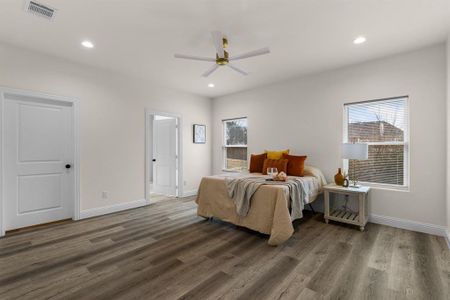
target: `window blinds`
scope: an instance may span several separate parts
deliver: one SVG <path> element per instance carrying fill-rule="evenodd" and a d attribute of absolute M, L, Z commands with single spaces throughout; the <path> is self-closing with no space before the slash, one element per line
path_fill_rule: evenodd
<path fill-rule="evenodd" d="M 359 181 L 366 182 L 392 185 L 405 186 L 407 182 L 408 172 L 407 160 L 408 154 L 408 116 L 407 97 L 396 98 L 349 104 L 344 105 L 346 118 L 345 127 L 345 142 L 364 143 L 368 143 L 369 153 L 368 160 L 361 161 L 349 160 L 349 170 L 355 167 Z"/>

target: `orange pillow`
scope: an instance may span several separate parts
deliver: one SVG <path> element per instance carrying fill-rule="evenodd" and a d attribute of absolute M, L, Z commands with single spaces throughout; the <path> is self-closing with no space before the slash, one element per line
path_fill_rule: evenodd
<path fill-rule="evenodd" d="M 299 176 L 303 177 L 304 175 L 304 163 L 307 157 L 308 156 L 296 156 L 287 154 L 283 154 L 283 159 L 287 159 L 288 160 L 287 171 L 287 175 L 292 176 Z"/>
<path fill-rule="evenodd" d="M 255 173 L 256 172 L 261 173 L 263 169 L 264 161 L 267 157 L 267 154 L 265 153 L 261 154 L 252 154 L 250 160 L 249 172 L 251 173 Z"/>
<path fill-rule="evenodd" d="M 287 173 L 287 169 L 288 161 L 287 159 L 279 159 L 275 160 L 271 159 L 265 159 L 264 161 L 262 173 L 263 175 L 267 175 L 267 168 L 272 168 L 270 167 L 277 168 L 278 172 L 283 172 Z"/>

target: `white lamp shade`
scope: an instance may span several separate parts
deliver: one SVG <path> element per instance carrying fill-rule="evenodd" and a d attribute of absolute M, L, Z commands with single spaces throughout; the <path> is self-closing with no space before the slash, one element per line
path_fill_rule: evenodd
<path fill-rule="evenodd" d="M 345 159 L 368 160 L 368 146 L 367 144 L 357 143 L 344 143 L 342 149 L 342 158 Z"/>

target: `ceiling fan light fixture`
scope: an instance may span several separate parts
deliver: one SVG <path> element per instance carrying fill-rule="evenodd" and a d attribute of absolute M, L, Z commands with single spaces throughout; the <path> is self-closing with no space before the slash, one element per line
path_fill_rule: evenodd
<path fill-rule="evenodd" d="M 218 56 L 220 55 L 216 54 L 216 64 L 222 66 L 228 64 L 229 60 L 229 55 L 227 51 L 224 51 L 224 57 L 222 58 Z"/>

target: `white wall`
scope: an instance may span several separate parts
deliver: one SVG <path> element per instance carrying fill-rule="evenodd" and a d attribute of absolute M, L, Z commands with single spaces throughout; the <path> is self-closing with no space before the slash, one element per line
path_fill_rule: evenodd
<path fill-rule="evenodd" d="M 54 94 L 76 97 L 80 102 L 81 182 L 81 210 L 144 199 L 145 121 L 145 109 L 181 114 L 183 119 L 184 179 L 187 183 L 184 187 L 185 192 L 196 190 L 202 177 L 211 173 L 211 144 L 200 145 L 192 143 L 192 123 L 204 123 L 210 129 L 211 104 L 209 99 L 156 86 L 142 80 L 116 75 L 110 72 L 89 67 L 30 51 L 0 44 L 0 86 L 37 91 Z M 109 191 L 109 199 L 104 201 L 101 197 L 102 191 Z M 211 141 L 209 131 L 207 141 Z"/>
<path fill-rule="evenodd" d="M 444 226 L 446 225 L 445 199 L 446 153 L 446 112 L 444 108 L 446 104 L 446 53 L 444 44 L 424 49 L 323 73 L 298 78 L 284 82 L 218 98 L 213 100 L 213 173 L 219 173 L 222 166 L 221 138 L 222 134 L 221 119 L 248 116 L 248 137 L 249 153 L 259 153 L 266 149 L 291 149 L 291 153 L 308 155 L 307 163 L 321 168 L 329 181 L 342 164 L 340 157 L 340 148 L 343 138 L 343 103 L 397 96 L 409 95 L 410 103 L 410 154 L 411 158 L 410 171 L 411 186 L 408 192 L 377 189 L 373 190 L 370 208 L 372 214 Z"/>
<path fill-rule="evenodd" d="M 446 76 L 447 84 L 447 111 L 446 109 L 447 117 L 447 149 L 446 147 L 447 155 L 447 163 L 446 192 L 447 208 L 446 206 L 447 216 L 447 237 L 450 248 L 450 34 L 447 39 L 446 47 L 447 53 L 447 78 Z"/>

